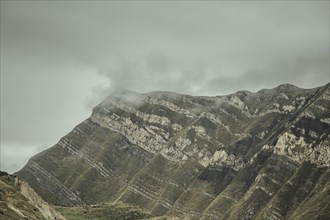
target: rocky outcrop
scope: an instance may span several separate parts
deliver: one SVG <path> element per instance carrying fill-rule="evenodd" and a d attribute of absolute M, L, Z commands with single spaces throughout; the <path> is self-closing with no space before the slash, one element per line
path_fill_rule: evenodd
<path fill-rule="evenodd" d="M 1 188 L 0 195 L 0 218 L 4 220 L 8 219 L 29 219 L 33 220 L 35 219 L 64 220 L 65 218 L 50 205 L 39 197 L 29 185 L 25 182 L 20 180 L 16 177 L 0 171 L 0 184 Z"/>
<path fill-rule="evenodd" d="M 265 89 L 254 93 L 242 91 L 227 96 L 197 97 L 166 92 L 155 92 L 144 94 L 139 94 L 128 91 L 121 91 L 113 94 L 93 109 L 92 116 L 76 127 L 53 147 L 33 157 L 17 175 L 27 181 L 43 198 L 52 203 L 70 206 L 103 202 L 123 202 L 144 207 L 155 215 L 187 216 L 193 219 L 312 219 L 316 216 L 329 217 L 329 197 L 327 193 L 329 189 L 330 133 L 330 88 L 329 84 L 316 89 L 302 89 L 287 84 L 271 89 Z"/>

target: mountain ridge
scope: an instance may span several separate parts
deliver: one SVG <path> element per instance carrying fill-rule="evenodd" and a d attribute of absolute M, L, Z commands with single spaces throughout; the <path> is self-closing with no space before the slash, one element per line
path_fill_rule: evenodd
<path fill-rule="evenodd" d="M 329 83 L 324 86 L 311 89 L 301 89 L 292 85 L 284 84 L 269 90 L 260 90 L 254 93 L 239 91 L 230 95 L 209 97 L 184 95 L 165 92 L 138 93 L 123 91 L 111 95 L 93 109 L 92 116 L 76 127 L 53 147 L 33 157 L 17 175 L 29 182 L 34 189 L 50 202 L 63 205 L 72 205 L 119 201 L 144 207 L 155 215 L 166 215 L 187 216 L 193 219 L 287 219 L 291 217 L 299 217 L 298 207 L 304 207 L 307 218 L 312 216 L 304 204 L 318 200 L 310 193 L 318 188 L 325 193 L 320 194 L 318 204 L 323 207 L 329 207 L 326 192 L 330 191 L 329 178 L 330 88 Z M 314 209 L 323 210 L 318 216 L 329 216 L 329 212 L 314 205 Z M 304 188 L 306 192 L 294 191 L 293 186 Z M 300 179 L 307 174 L 305 181 Z M 293 197 L 285 200 L 288 195 Z"/>

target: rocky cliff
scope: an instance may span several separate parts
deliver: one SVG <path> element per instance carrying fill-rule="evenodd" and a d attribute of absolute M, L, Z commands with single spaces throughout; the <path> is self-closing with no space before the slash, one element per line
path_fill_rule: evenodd
<path fill-rule="evenodd" d="M 54 204 L 70 206 L 103 202 L 123 202 L 144 207 L 155 215 L 164 215 L 185 216 L 192 219 L 330 219 L 330 213 L 330 129 L 330 84 L 314 89 L 303 89 L 286 84 L 272 89 L 265 89 L 254 93 L 242 91 L 227 96 L 197 97 L 166 92 L 155 92 L 144 94 L 139 94 L 129 91 L 117 91 L 93 109 L 92 116 L 77 126 L 53 147 L 33 157 L 17 175 L 25 180 L 46 200 Z"/>
<path fill-rule="evenodd" d="M 0 187 L 1 185 L 0 194 L 0 219 L 4 220 L 23 219 L 38 220 L 36 219 L 65 220 L 65 218 L 59 213 L 50 205 L 46 202 L 41 199 L 29 186 L 26 182 L 20 180 L 16 177 L 0 171 Z"/>

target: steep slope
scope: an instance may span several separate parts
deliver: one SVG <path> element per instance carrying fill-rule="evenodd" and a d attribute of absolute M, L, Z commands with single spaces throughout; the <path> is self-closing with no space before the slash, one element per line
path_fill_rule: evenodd
<path fill-rule="evenodd" d="M 44 201 L 30 188 L 26 182 L 20 180 L 16 177 L 0 171 L 0 184 L 1 188 L 0 193 L 0 217 L 2 220 L 23 219 L 37 220 L 38 219 L 59 219 L 57 220 L 65 219 L 60 213 L 56 212 L 54 208 Z"/>
<path fill-rule="evenodd" d="M 152 215 L 141 208 L 125 204 L 120 203 L 112 204 L 103 203 L 98 205 L 86 206 L 64 207 L 56 207 L 68 220 L 89 220 L 93 219 L 98 220 L 132 220 L 147 219 L 152 218 Z"/>
<path fill-rule="evenodd" d="M 329 177 L 330 145 L 329 140 L 330 110 L 330 85 L 308 90 L 285 84 L 272 89 L 251 93 L 244 90 L 227 96 L 205 97 L 196 97 L 166 92 L 155 92 L 144 94 L 139 94 L 128 91 L 118 91 L 94 108 L 92 115 L 59 141 L 55 146 L 33 157 L 17 175 L 27 181 L 45 199 L 51 203 L 72 206 L 86 203 L 113 202 L 121 201 L 146 208 L 156 215 L 166 215 L 188 216 L 193 219 L 288 219 L 292 218 L 311 219 L 316 216 L 329 218 Z"/>

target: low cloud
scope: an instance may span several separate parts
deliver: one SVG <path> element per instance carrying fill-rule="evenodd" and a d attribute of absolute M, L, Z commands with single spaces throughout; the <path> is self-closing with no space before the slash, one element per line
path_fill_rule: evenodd
<path fill-rule="evenodd" d="M 132 61 L 123 61 L 115 63 L 112 65 L 105 67 L 99 69 L 99 74 L 107 79 L 109 83 L 109 86 L 105 88 L 99 88 L 96 92 L 103 96 L 110 93 L 118 88 L 124 88 L 143 93 L 153 91 L 174 91 L 184 93 L 193 93 L 199 89 L 201 85 L 197 85 L 201 82 L 200 80 L 204 81 L 209 77 L 202 65 L 196 65 L 187 59 L 172 57 L 162 52 L 158 51 L 149 53 L 146 57 Z"/>
<path fill-rule="evenodd" d="M 267 63 L 261 63 L 256 67 L 251 66 L 246 72 L 236 72 L 231 75 L 227 75 L 222 73 L 221 69 L 216 70 L 207 68 L 202 64 L 197 65 L 189 59 L 179 58 L 172 57 L 162 52 L 152 53 L 142 59 L 137 60 L 133 62 L 123 62 L 115 64 L 113 66 L 100 70 L 99 74 L 107 79 L 109 86 L 98 89 L 94 97 L 98 97 L 99 100 L 104 98 L 118 88 L 124 88 L 141 93 L 153 91 L 174 91 L 185 94 L 198 95 L 222 95 L 232 93 L 241 90 L 248 90 L 254 92 L 263 88 L 272 88 L 284 83 L 290 83 L 301 87 L 308 88 L 319 86 L 329 82 L 329 50 L 322 50 L 315 54 L 306 54 L 298 57 L 282 58 L 275 57 Z"/>
<path fill-rule="evenodd" d="M 263 88 L 272 88 L 284 83 L 290 83 L 303 88 L 311 88 L 323 85 L 330 81 L 329 66 L 329 51 L 323 50 L 318 54 L 311 56 L 306 55 L 299 57 L 286 60 L 274 60 L 274 63 L 268 63 L 264 66 L 253 68 L 241 74 L 232 77 L 230 76 L 222 76 L 210 79 L 206 84 L 206 88 L 208 89 L 208 93 L 213 94 L 222 91 L 222 94 L 230 93 L 235 91 L 244 90 L 249 90 L 253 92 Z"/>
<path fill-rule="evenodd" d="M 314 87 L 329 83 L 329 1 L 232 1 L 212 1 L 208 2 L 198 1 L 154 1 L 119 2 L 113 1 L 78 2 L 72 1 L 1 1 L 1 147 L 2 155 L 8 155 L 7 165 L 16 159 L 8 154 L 17 151 L 17 161 L 24 157 L 20 152 L 28 152 L 25 158 L 38 151 L 39 146 L 52 146 L 57 140 L 90 115 L 91 109 L 118 88 L 124 88 L 141 93 L 160 90 L 197 95 L 219 95 L 232 93 L 238 90 L 255 90 L 277 86 L 281 83 L 290 83 L 302 87 Z M 20 143 L 14 148 L 9 143 Z M 138 97 L 129 97 L 130 102 Z"/>
<path fill-rule="evenodd" d="M 40 152 L 48 148 L 49 146 L 38 144 L 36 144 L 28 145 L 24 143 L 10 142 L 3 142 L 1 143 L 0 166 L 0 170 L 3 170 L 9 173 L 13 173 L 17 171 L 25 165 L 31 157 Z"/>

